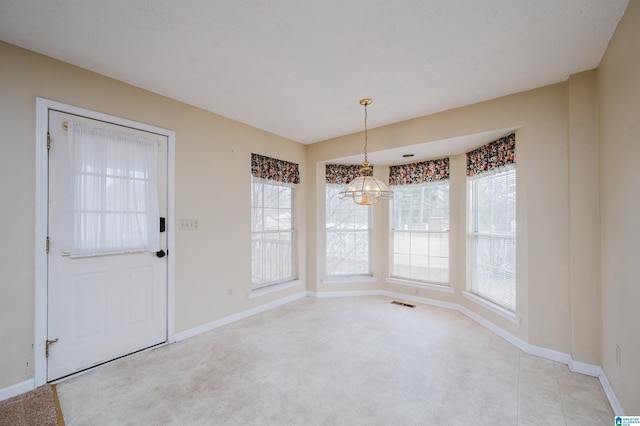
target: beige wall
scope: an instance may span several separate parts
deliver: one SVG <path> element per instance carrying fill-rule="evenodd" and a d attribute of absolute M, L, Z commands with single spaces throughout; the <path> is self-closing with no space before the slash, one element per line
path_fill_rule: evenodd
<path fill-rule="evenodd" d="M 0 343 L 0 389 L 33 378 L 34 296 L 35 158 L 35 97 L 40 97 L 176 131 L 176 198 L 175 210 L 176 218 L 199 218 L 200 231 L 176 232 L 175 268 L 176 274 L 176 331 L 180 332 L 303 290 L 302 286 L 249 300 L 251 262 L 250 251 L 250 153 L 254 152 L 300 163 L 302 184 L 297 192 L 298 234 L 300 241 L 300 275 L 307 275 L 304 266 L 305 250 L 304 182 L 308 180 L 304 146 L 239 123 L 37 54 L 0 42 L 0 125 L 2 129 L 0 163 L 0 239 Z M 234 295 L 227 296 L 229 287 Z"/>
<path fill-rule="evenodd" d="M 640 191 L 638 187 L 640 178 L 640 1 L 632 0 L 611 41 L 598 70 L 600 169 L 600 199 L 602 262 L 602 365 L 627 415 L 637 415 L 640 411 L 640 323 L 638 314 L 640 303 L 640 282 L 638 265 L 640 260 Z M 620 366 L 616 362 L 616 344 L 620 347 L 622 354 Z"/>
<path fill-rule="evenodd" d="M 640 299 L 640 288 L 633 265 L 640 259 L 639 199 L 636 183 L 640 178 L 640 116 L 640 2 L 632 1 L 614 36 L 598 70 L 574 75 L 567 82 L 370 130 L 369 147 L 370 152 L 517 126 L 518 280 L 517 313 L 521 320 L 519 326 L 460 296 L 466 287 L 465 255 L 466 245 L 464 155 L 453 155 L 451 166 L 451 282 L 455 295 L 419 289 L 418 296 L 459 303 L 530 344 L 571 354 L 575 360 L 602 365 L 627 414 L 640 411 L 640 334 L 635 313 Z M 298 287 L 250 301 L 246 298 L 250 285 L 249 191 L 248 154 L 255 152 L 301 163 L 303 184 L 297 193 L 301 275 L 310 291 L 376 290 L 386 289 L 415 296 L 415 289 L 385 283 L 388 268 L 388 202 L 374 206 L 375 281 L 366 283 L 323 284 L 324 216 L 323 162 L 361 153 L 362 133 L 305 146 L 192 107 L 0 42 L 0 123 L 2 127 L 0 166 L 0 230 L 0 295 L 0 389 L 33 377 L 34 279 L 35 97 L 42 97 L 176 131 L 176 218 L 199 218 L 200 232 L 176 232 L 176 332 L 185 330 L 300 291 Z M 387 167 L 377 164 L 376 175 L 384 179 Z M 621 366 L 616 363 L 615 345 L 622 349 Z"/>
<path fill-rule="evenodd" d="M 599 172 L 597 120 L 597 98 L 596 71 L 589 71 L 571 76 L 568 81 L 569 113 L 569 182 L 570 266 L 572 345 L 574 359 L 597 365 L 601 365 L 601 354 L 600 239 L 599 192 Z"/>
<path fill-rule="evenodd" d="M 536 345 L 567 353 L 571 353 L 571 330 L 569 269 L 568 140 L 568 118 L 567 83 L 547 87 L 478 104 L 375 129 L 369 131 L 369 152 L 519 126 L 517 131 L 518 251 L 518 285 L 517 308 L 521 323 L 517 325 L 461 297 L 461 291 L 466 290 L 465 253 L 465 205 L 466 195 L 464 155 L 452 157 L 451 201 L 452 205 L 451 232 L 452 272 L 450 285 L 457 290 L 455 295 L 422 289 L 418 290 L 417 296 L 459 303 L 522 339 Z M 355 134 L 309 145 L 308 158 L 310 166 L 341 157 L 357 154 L 362 148 L 362 134 Z M 322 196 L 323 186 L 321 173 L 317 173 L 312 188 L 316 193 L 316 218 L 309 218 L 309 226 L 317 230 L 316 235 L 309 235 L 309 265 L 320 258 L 323 249 L 322 228 L 324 224 Z M 416 289 L 384 282 L 385 273 L 376 274 L 377 281 L 368 285 L 370 289 L 383 288 L 416 296 Z M 323 266 L 319 261 L 314 272 L 307 280 L 319 291 L 335 291 L 337 286 L 322 284 Z M 374 227 L 374 242 L 388 239 L 388 218 Z M 384 218 L 388 211 L 388 203 L 380 203 L 374 207 L 374 215 Z M 363 284 L 342 284 L 344 290 L 362 289 Z M 385 258 L 380 260 L 386 267 L 389 261 Z"/>

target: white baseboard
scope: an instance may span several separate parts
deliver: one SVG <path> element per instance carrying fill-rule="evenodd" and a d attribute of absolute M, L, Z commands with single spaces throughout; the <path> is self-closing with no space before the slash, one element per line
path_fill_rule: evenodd
<path fill-rule="evenodd" d="M 449 302 L 426 298 L 425 297 L 408 295 L 403 293 L 399 293 L 385 290 L 381 291 L 381 295 L 383 295 L 391 298 L 405 300 L 423 304 L 456 310 L 458 306 L 457 304 Z"/>
<path fill-rule="evenodd" d="M 377 296 L 382 295 L 382 290 L 355 290 L 353 291 L 338 291 L 328 292 L 330 291 L 314 292 L 308 291 L 307 295 L 311 297 L 320 298 L 346 297 L 363 296 Z"/>
<path fill-rule="evenodd" d="M 526 352 L 532 355 L 538 356 L 547 359 L 565 364 L 570 365 L 572 358 L 569 354 L 537 346 L 533 345 L 529 345 L 528 349 Z"/>
<path fill-rule="evenodd" d="M 520 349 L 525 352 L 529 353 L 530 346 L 527 342 L 497 326 L 491 322 L 462 305 L 458 305 L 456 309 L 460 312 L 483 326 Z"/>
<path fill-rule="evenodd" d="M 609 401 L 615 416 L 625 416 L 624 411 L 614 391 L 609 382 L 604 370 L 599 366 L 585 363 L 571 359 L 570 363 L 568 364 L 571 371 L 591 376 L 598 378 L 605 393 Z"/>
<path fill-rule="evenodd" d="M 0 401 L 2 401 L 10 398 L 30 391 L 35 389 L 35 383 L 34 379 L 31 379 L 2 389 L 0 389 Z"/>
<path fill-rule="evenodd" d="M 302 292 L 258 306 L 254 308 L 225 317 L 219 319 L 175 334 L 175 341 L 180 341 L 220 327 L 234 322 L 266 311 L 283 305 L 308 296 L 306 291 L 302 291 Z"/>
<path fill-rule="evenodd" d="M 599 366 L 578 361 L 571 359 L 568 365 L 571 371 L 577 372 L 582 374 L 600 378 L 600 376 L 604 375 L 603 369 Z"/>
<path fill-rule="evenodd" d="M 623 409 L 620 403 L 603 370 L 602 369 L 602 373 L 599 377 L 600 382 L 607 397 L 608 398 L 613 411 L 616 416 L 624 416 L 625 414 Z"/>

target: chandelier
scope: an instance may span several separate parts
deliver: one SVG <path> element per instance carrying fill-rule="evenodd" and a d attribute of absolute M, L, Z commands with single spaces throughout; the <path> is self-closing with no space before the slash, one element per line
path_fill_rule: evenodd
<path fill-rule="evenodd" d="M 367 120 L 367 107 L 373 102 L 372 99 L 365 98 L 358 101 L 364 108 L 364 123 L 365 133 L 364 156 L 364 161 L 359 172 L 360 176 L 356 177 L 348 186 L 345 190 L 339 193 L 339 197 L 342 198 L 349 196 L 353 198 L 354 202 L 360 205 L 369 205 L 377 203 L 380 198 L 384 198 L 388 199 L 393 197 L 393 193 L 385 183 L 379 179 L 372 176 L 372 168 L 368 160 L 367 143 L 368 143 Z"/>

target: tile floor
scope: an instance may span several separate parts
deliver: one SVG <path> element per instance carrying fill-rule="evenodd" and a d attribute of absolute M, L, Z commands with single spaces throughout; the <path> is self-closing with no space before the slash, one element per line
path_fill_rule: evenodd
<path fill-rule="evenodd" d="M 391 304 L 389 298 L 373 296 L 326 299 L 306 298 L 175 344 L 126 357 L 60 383 L 57 387 L 66 425 L 140 424 L 213 425 L 590 425 L 613 425 L 613 414 L 598 379 L 569 371 L 566 365 L 528 355 L 459 312 L 423 305 L 409 308 Z"/>

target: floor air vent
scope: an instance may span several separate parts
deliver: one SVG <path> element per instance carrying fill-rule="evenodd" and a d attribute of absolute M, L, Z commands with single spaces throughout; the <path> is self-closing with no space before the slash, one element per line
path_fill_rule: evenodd
<path fill-rule="evenodd" d="M 393 300 L 395 301 L 390 302 L 393 304 L 394 304 L 407 307 L 414 308 L 415 308 L 415 305 Z"/>

